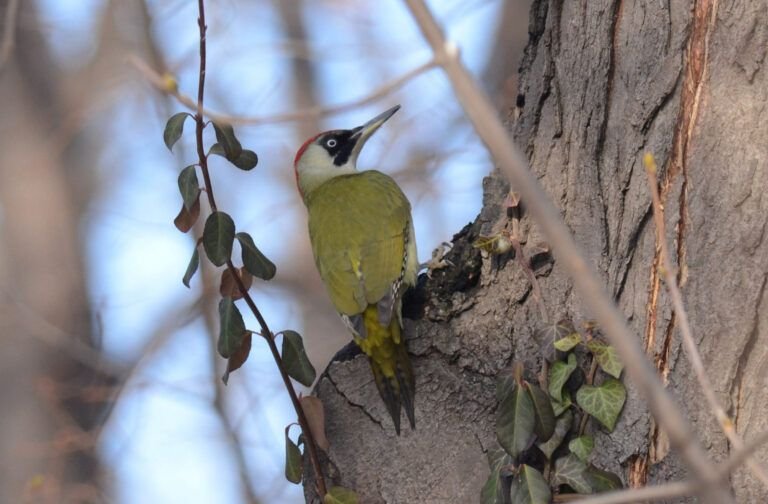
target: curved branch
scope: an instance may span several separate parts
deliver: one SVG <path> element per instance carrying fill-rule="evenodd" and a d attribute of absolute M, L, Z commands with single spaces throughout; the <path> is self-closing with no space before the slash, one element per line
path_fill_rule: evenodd
<path fill-rule="evenodd" d="M 363 97 L 346 103 L 324 107 L 317 106 L 294 112 L 258 117 L 222 114 L 201 107 L 200 112 L 206 117 L 218 122 L 222 122 L 233 125 L 260 125 L 302 121 L 342 113 L 376 101 L 394 92 L 416 77 L 437 66 L 437 61 L 433 59 L 382 85 Z M 197 103 L 190 97 L 178 91 L 177 83 L 171 76 L 159 74 L 140 58 L 134 54 L 127 56 L 127 61 L 143 75 L 145 79 L 157 89 L 174 97 L 183 105 L 192 110 L 198 111 Z"/>

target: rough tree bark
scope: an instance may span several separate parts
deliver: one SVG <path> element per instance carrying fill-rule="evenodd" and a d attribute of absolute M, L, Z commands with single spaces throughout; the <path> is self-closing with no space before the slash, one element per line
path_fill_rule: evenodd
<path fill-rule="evenodd" d="M 762 190 L 768 186 L 768 76 L 764 67 L 768 37 L 767 2 L 701 0 L 667 2 L 538 0 L 532 5 L 528 44 L 521 67 L 519 118 L 509 114 L 510 130 L 543 185 L 562 210 L 562 215 L 600 274 L 714 459 L 724 460 L 730 448 L 707 407 L 679 342 L 675 319 L 656 267 L 659 261 L 642 153 L 653 152 L 659 164 L 667 227 L 695 336 L 716 392 L 745 440 L 766 428 L 765 373 L 768 333 L 768 301 L 764 297 L 768 275 L 768 200 Z M 494 377 L 514 360 L 538 370 L 541 360 L 534 332 L 542 323 L 528 280 L 515 261 L 486 261 L 469 245 L 479 234 L 487 232 L 500 217 L 508 186 L 496 173 L 485 179 L 483 208 L 476 221 L 457 234 L 449 258 L 457 267 L 437 272 L 431 280 L 424 277 L 407 301 L 406 332 L 417 375 L 417 429 L 397 437 L 377 394 L 365 358 L 344 351 L 332 362 L 314 390 L 326 406 L 327 431 L 336 481 L 359 492 L 366 503 L 476 502 L 488 472 L 485 450 L 494 442 Z M 683 479 L 687 472 L 654 423 L 630 382 L 627 402 L 614 433 L 596 432 L 595 464 L 620 474 L 627 486 Z M 557 263 L 539 260 L 536 269 L 551 320 L 566 316 L 581 321 L 590 318 Z M 768 492 L 743 468 L 730 480 L 738 502 L 766 502 Z M 534 222 L 523 220 L 529 247 L 543 240 Z M 765 449 L 756 458 L 768 462 Z M 312 501 L 311 482 L 304 487 Z"/>

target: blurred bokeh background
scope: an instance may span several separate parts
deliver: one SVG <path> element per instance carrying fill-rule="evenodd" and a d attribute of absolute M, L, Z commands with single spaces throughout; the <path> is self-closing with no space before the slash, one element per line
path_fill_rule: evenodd
<path fill-rule="evenodd" d="M 0 430 L 0 502 L 120 502 L 125 503 L 302 502 L 301 490 L 284 479 L 284 428 L 295 416 L 265 343 L 255 338 L 249 361 L 222 386 L 223 361 L 215 352 L 219 272 L 206 263 L 187 290 L 181 282 L 199 228 L 184 236 L 171 224 L 181 205 L 176 179 L 181 168 L 195 161 L 192 121 L 171 155 L 162 142 L 162 130 L 169 115 L 185 109 L 177 100 L 154 89 L 135 61 L 158 73 L 175 75 L 182 94 L 197 96 L 198 53 L 197 3 L 190 0 L 0 0 Z M 256 282 L 251 292 L 272 328 L 299 330 L 318 373 L 349 339 L 322 289 L 308 246 L 304 208 L 294 185 L 292 162 L 296 149 L 309 136 L 325 129 L 353 127 L 399 102 L 403 109 L 367 144 L 358 166 L 388 172 L 400 183 L 413 205 L 420 260 L 476 216 L 481 206 L 481 181 L 493 167 L 439 70 L 416 71 L 432 57 L 402 2 L 365 0 L 207 0 L 208 64 L 205 108 L 245 119 L 235 127 L 243 146 L 259 153 L 258 168 L 243 173 L 217 157 L 211 164 L 216 201 L 278 266 L 274 281 Z M 472 71 L 506 114 L 516 95 L 516 66 L 526 38 L 529 0 L 431 0 L 430 5 Z M 305 111 L 292 121 L 280 116 Z"/>

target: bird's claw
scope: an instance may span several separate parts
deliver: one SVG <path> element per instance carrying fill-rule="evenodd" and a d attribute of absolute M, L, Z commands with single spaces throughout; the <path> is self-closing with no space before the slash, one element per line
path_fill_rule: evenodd
<path fill-rule="evenodd" d="M 423 264 L 422 267 L 427 269 L 427 275 L 431 280 L 433 271 L 445 268 L 449 266 L 455 266 L 452 262 L 445 257 L 453 247 L 452 243 L 442 242 L 439 246 L 434 249 L 430 260 Z"/>

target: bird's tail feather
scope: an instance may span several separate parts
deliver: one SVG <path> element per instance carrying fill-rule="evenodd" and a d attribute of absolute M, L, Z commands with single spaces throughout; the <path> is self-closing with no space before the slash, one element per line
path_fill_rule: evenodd
<path fill-rule="evenodd" d="M 411 428 L 415 428 L 415 416 L 414 409 L 415 387 L 414 375 L 405 343 L 402 337 L 398 319 L 394 316 L 388 327 L 380 326 L 376 305 L 370 305 L 363 315 L 366 332 L 366 338 L 356 338 L 356 342 L 368 356 L 378 390 L 392 418 L 397 434 L 400 435 L 400 426 L 401 408 L 405 409 Z"/>

